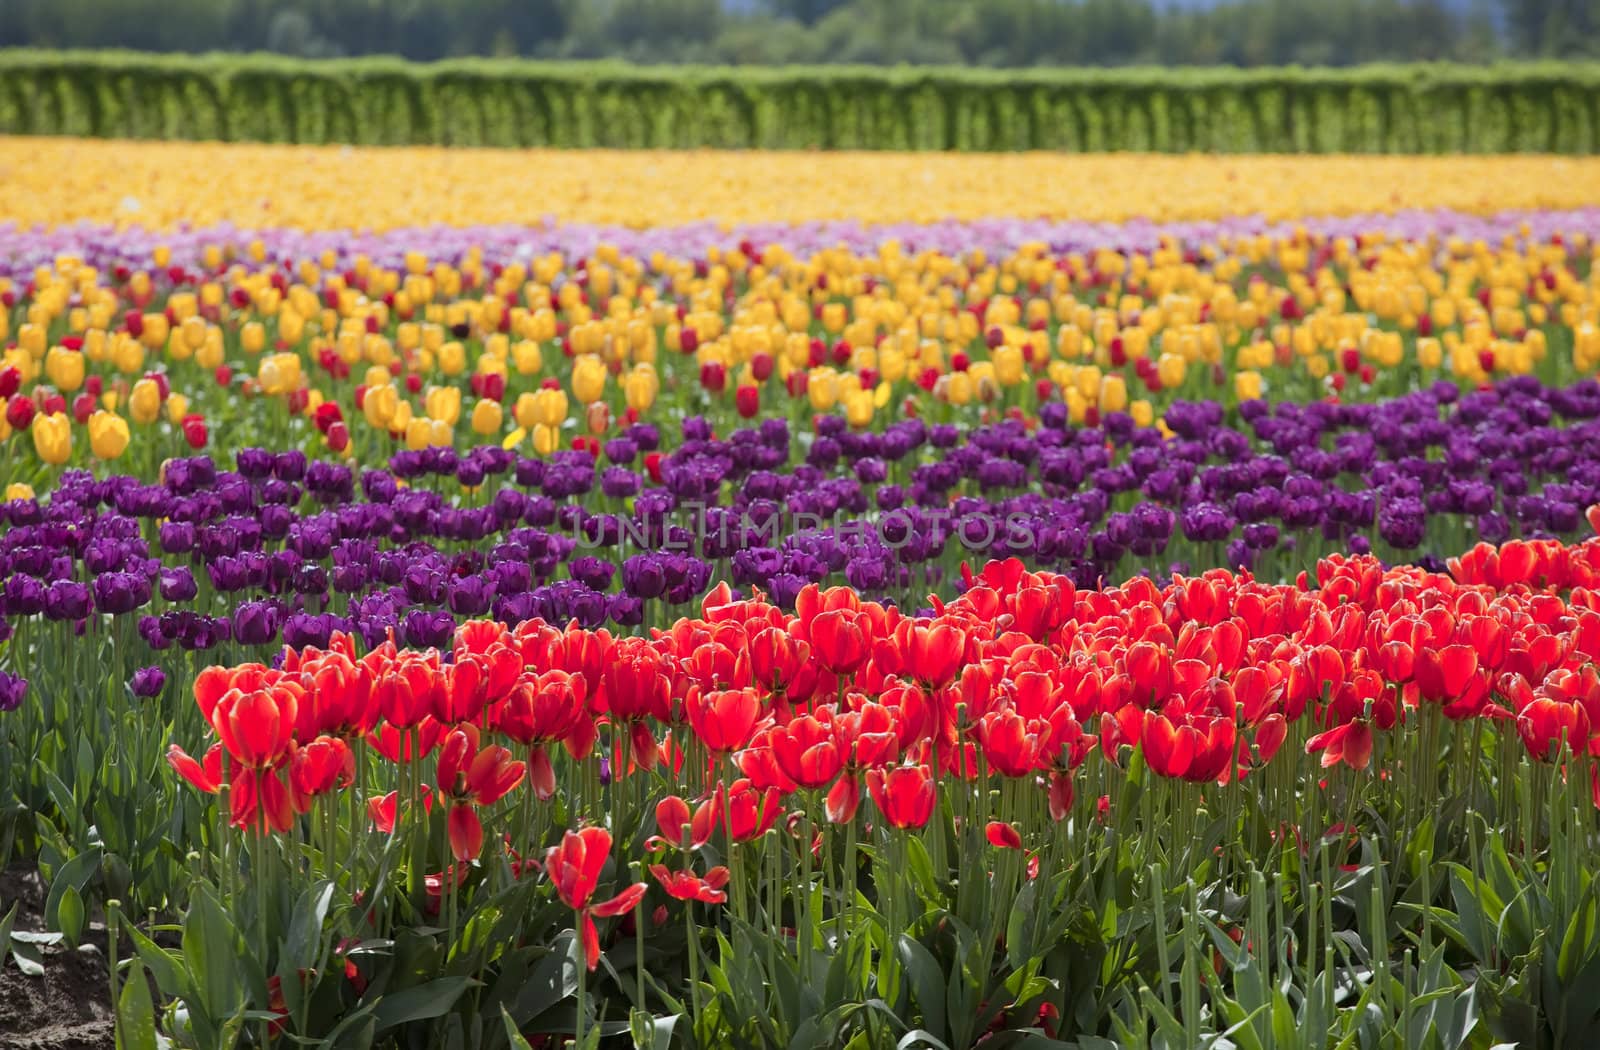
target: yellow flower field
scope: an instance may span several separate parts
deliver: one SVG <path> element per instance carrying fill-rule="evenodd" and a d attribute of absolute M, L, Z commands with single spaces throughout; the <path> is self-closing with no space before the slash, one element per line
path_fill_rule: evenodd
<path fill-rule="evenodd" d="M 221 221 L 260 227 L 385 229 L 426 224 L 536 223 L 542 218 L 643 227 L 715 220 L 726 224 L 851 218 L 870 223 L 1007 217 L 1179 221 L 1258 213 L 1274 219 L 1432 208 L 1484 213 L 1514 208 L 1573 208 L 1600 200 L 1600 159 L 1541 156 L 1466 157 L 833 153 L 501 150 L 267 146 L 0 137 L 0 221 L 55 225 L 88 220 L 158 228 Z"/>

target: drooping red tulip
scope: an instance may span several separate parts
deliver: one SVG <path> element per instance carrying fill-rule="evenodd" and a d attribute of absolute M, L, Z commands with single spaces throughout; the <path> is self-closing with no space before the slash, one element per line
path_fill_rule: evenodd
<path fill-rule="evenodd" d="M 1363 719 L 1357 719 L 1315 735 L 1307 741 L 1306 750 L 1309 755 L 1321 752 L 1320 764 L 1324 769 L 1343 763 L 1352 769 L 1363 770 L 1369 767 L 1373 749 L 1373 736 L 1370 724 Z"/>
<path fill-rule="evenodd" d="M 599 877 L 609 856 L 612 843 L 611 834 L 601 827 L 586 827 L 578 831 L 568 831 L 560 844 L 550 847 L 546 854 L 545 869 L 561 900 L 576 912 L 587 968 L 592 971 L 597 968 L 601 953 L 594 917 L 614 917 L 632 909 L 647 890 L 645 883 L 635 883 L 607 901 L 591 905 L 591 898 L 597 888 Z"/>
<path fill-rule="evenodd" d="M 727 901 L 727 894 L 721 890 L 729 881 L 730 871 L 726 866 L 717 866 L 708 870 L 705 876 L 701 877 L 688 870 L 669 870 L 664 865 L 650 865 L 649 870 L 670 896 L 678 900 L 697 901 L 707 904 L 719 904 Z"/>
<path fill-rule="evenodd" d="M 999 821 L 989 821 L 985 828 L 986 837 L 989 843 L 997 848 L 1021 850 L 1022 846 L 1022 838 L 1014 825 Z"/>

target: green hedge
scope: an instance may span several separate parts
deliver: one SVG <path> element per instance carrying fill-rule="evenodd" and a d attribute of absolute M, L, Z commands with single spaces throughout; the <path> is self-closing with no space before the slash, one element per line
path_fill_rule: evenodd
<path fill-rule="evenodd" d="M 1424 153 L 1536 151 L 1579 154 L 1600 151 L 1600 64 L 1404 65 L 1344 69 L 975 71 L 937 68 L 786 67 L 782 68 L 636 67 L 609 63 L 567 64 L 480 60 L 417 65 L 391 59 L 304 61 L 262 56 L 165 57 L 127 53 L 0 51 L 0 133 L 317 143 L 591 147 L 719 147 L 863 149 Z"/>

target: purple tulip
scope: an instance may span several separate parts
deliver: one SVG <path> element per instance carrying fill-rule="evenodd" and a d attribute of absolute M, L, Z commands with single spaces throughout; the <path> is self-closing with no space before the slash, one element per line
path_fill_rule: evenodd
<path fill-rule="evenodd" d="M 28 683 L 26 679 L 8 672 L 0 671 L 0 712 L 8 712 L 13 711 L 20 707 L 26 694 Z"/>
<path fill-rule="evenodd" d="M 135 697 L 144 698 L 151 698 L 159 695 L 165 687 L 166 681 L 166 673 L 158 667 L 150 666 L 138 669 L 134 673 L 129 684 L 132 693 Z"/>

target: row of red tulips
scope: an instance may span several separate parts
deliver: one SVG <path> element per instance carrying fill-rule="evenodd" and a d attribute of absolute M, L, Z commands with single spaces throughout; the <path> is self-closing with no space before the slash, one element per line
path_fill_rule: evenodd
<path fill-rule="evenodd" d="M 817 956 L 850 957 L 852 936 L 863 937 L 852 990 L 930 1023 L 899 939 L 922 933 L 923 873 L 950 887 L 949 911 L 987 945 L 983 974 L 995 969 L 1019 907 L 1074 875 L 1107 835 L 1137 843 L 1138 871 L 1243 873 L 1279 865 L 1353 864 L 1374 827 L 1405 849 L 1436 833 L 1445 798 L 1502 797 L 1496 826 L 1530 852 L 1565 835 L 1564 866 L 1587 854 L 1593 755 L 1600 754 L 1600 590 L 1591 590 L 1600 540 L 1570 548 L 1539 542 L 1475 548 L 1442 574 L 1336 557 L 1290 586 L 1217 571 L 1159 586 L 1145 578 L 1095 592 L 1007 561 L 968 575 L 963 595 L 920 620 L 838 589 L 802 592 L 794 614 L 719 586 L 701 614 L 645 639 L 543 624 L 464 623 L 447 653 L 382 646 L 364 654 L 342 635 L 328 650 L 286 651 L 279 665 L 206 669 L 193 692 L 217 739 L 198 759 L 174 744 L 168 761 L 194 787 L 223 796 L 218 814 L 240 832 L 199 831 L 213 849 L 198 878 L 214 877 L 241 928 L 257 924 L 258 946 L 274 944 L 272 915 L 325 881 L 352 912 L 337 940 L 444 934 L 440 968 L 492 989 L 507 962 L 481 953 L 484 916 L 513 893 L 554 904 L 528 873 L 543 870 L 590 972 L 622 944 L 635 975 L 607 963 L 608 991 L 591 997 L 579 973 L 577 1010 L 555 1026 L 600 1039 L 606 1002 L 626 1004 L 635 1025 L 682 1012 L 698 1046 L 753 1036 L 773 1019 L 786 965 L 810 975 Z M 345 957 L 347 984 L 319 999 L 303 966 L 261 986 L 274 1029 L 321 1037 L 370 1001 L 379 973 L 358 953 Z M 1021 980 L 1004 967 L 986 1024 L 1021 1030 L 1072 1006 L 1061 982 Z M 728 966 L 734 947 L 766 955 L 759 995 L 713 981 L 708 935 Z M 673 901 L 683 902 L 687 943 L 655 948 Z M 177 986 L 190 1040 L 199 1030 L 195 1001 Z M 688 962 L 674 983 L 652 951 Z M 519 945 L 535 934 L 512 923 Z"/>

